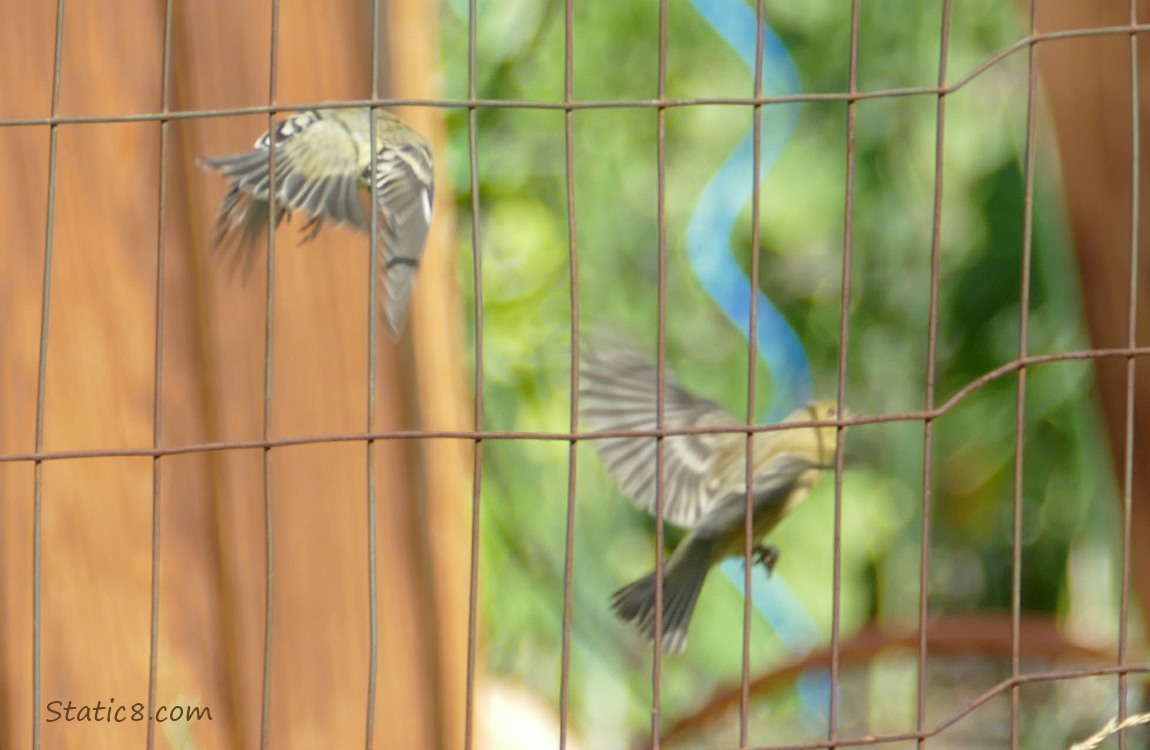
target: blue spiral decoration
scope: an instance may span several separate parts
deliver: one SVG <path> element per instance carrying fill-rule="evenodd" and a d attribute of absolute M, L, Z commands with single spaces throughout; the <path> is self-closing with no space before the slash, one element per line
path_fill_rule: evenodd
<path fill-rule="evenodd" d="M 737 218 L 753 194 L 753 133 L 751 129 L 703 189 L 688 223 L 687 246 L 689 261 L 705 290 L 744 336 L 749 336 L 752 284 L 734 257 L 729 239 Z M 811 400 L 812 379 L 808 358 L 800 339 L 780 312 L 761 291 L 757 291 L 757 351 L 772 376 L 772 399 L 765 418 L 773 422 Z M 695 8 L 736 51 L 753 72 L 756 52 L 756 14 L 741 0 L 691 0 Z M 797 70 L 784 45 L 768 24 L 763 23 L 763 94 L 777 96 L 797 93 L 802 90 Z M 765 174 L 775 162 L 794 129 L 799 113 L 798 103 L 784 103 L 762 107 L 760 175 Z"/>
<path fill-rule="evenodd" d="M 729 239 L 741 210 L 753 196 L 754 132 L 752 128 L 705 186 L 690 217 L 687 236 L 688 260 L 705 290 L 744 336 L 750 337 L 750 302 L 754 293 L 758 311 L 756 326 L 757 351 L 772 378 L 772 398 L 763 418 L 774 422 L 812 399 L 812 376 L 805 348 L 792 327 L 764 293 L 755 289 L 734 256 Z M 777 575 L 768 579 L 760 567 L 753 571 L 752 603 L 767 620 L 790 651 L 806 651 L 820 639 L 818 626 L 792 589 Z M 742 0 L 691 0 L 694 7 L 742 58 L 753 74 L 756 62 L 758 18 Z M 773 97 L 802 91 L 797 69 L 778 35 L 763 21 L 762 92 Z M 761 108 L 760 177 L 771 168 L 794 130 L 799 112 L 798 103 L 784 103 Z M 810 716 L 825 716 L 831 687 L 825 670 L 814 670 L 799 677 L 799 697 Z M 719 566 L 725 575 L 743 591 L 745 581 L 743 561 L 731 558 Z"/>

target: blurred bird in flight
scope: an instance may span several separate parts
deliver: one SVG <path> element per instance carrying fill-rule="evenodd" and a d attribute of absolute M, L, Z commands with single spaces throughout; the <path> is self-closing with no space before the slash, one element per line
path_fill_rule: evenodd
<path fill-rule="evenodd" d="M 748 443 L 745 425 L 713 402 L 684 390 L 668 373 L 664 383 L 663 429 L 731 427 L 732 432 L 670 436 L 663 438 L 662 483 L 664 521 L 690 530 L 664 564 L 662 633 L 664 650 L 677 653 L 686 647 L 688 625 L 705 578 L 712 567 L 727 557 L 742 556 L 745 550 L 746 454 Z M 754 539 L 760 540 L 806 498 L 820 471 L 833 465 L 839 430 L 834 424 L 755 433 L 750 440 Z M 584 426 L 596 430 L 656 430 L 656 364 L 644 355 L 621 345 L 596 351 L 582 360 L 580 371 L 580 409 Z M 594 440 L 605 469 L 639 508 L 656 512 L 656 437 L 609 437 Z M 614 593 L 612 605 L 619 618 L 633 623 L 650 638 L 655 638 L 655 571 Z M 782 422 L 834 421 L 839 417 L 834 402 L 814 402 L 789 414 Z M 777 548 L 759 543 L 753 548 L 755 561 L 765 564 L 769 574 L 778 556 Z"/>
<path fill-rule="evenodd" d="M 432 151 L 428 140 L 390 113 L 376 110 L 373 140 L 370 108 L 314 109 L 295 113 L 258 138 L 252 151 L 201 159 L 200 164 L 217 170 L 232 183 L 217 215 L 217 246 L 239 245 L 237 258 L 247 268 L 253 262 L 257 242 L 268 225 L 278 226 L 283 217 L 297 210 L 305 213 L 308 220 L 301 230 L 303 243 L 316 237 L 326 219 L 369 233 L 371 224 L 360 201 L 370 202 L 374 177 L 376 206 L 379 212 L 378 231 L 379 272 L 384 289 L 384 309 L 390 329 L 398 336 L 405 325 L 410 294 L 429 230 L 434 187 Z M 270 158 L 272 142 L 275 146 L 275 217 L 270 217 Z"/>

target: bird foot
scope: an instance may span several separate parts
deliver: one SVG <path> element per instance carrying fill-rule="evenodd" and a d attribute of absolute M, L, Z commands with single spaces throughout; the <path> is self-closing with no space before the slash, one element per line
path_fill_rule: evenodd
<path fill-rule="evenodd" d="M 759 544 L 752 548 L 752 561 L 756 564 L 762 564 L 768 577 L 771 575 L 780 555 L 780 551 L 778 547 L 773 545 L 765 545 Z"/>

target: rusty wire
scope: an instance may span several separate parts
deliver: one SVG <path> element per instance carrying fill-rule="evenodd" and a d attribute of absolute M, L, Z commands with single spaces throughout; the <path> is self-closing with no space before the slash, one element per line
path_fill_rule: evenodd
<path fill-rule="evenodd" d="M 373 440 L 403 440 L 415 438 L 467 440 L 531 440 L 568 442 L 578 440 L 633 436 L 660 437 L 738 432 L 761 433 L 793 428 L 832 425 L 844 427 L 899 422 L 919 422 L 940 417 L 955 408 L 969 394 L 1024 367 L 1055 362 L 1117 358 L 1136 359 L 1150 356 L 1150 345 L 1089 349 L 1029 356 L 1010 361 L 972 380 L 935 408 L 911 411 L 843 417 L 828 421 L 792 421 L 784 427 L 777 424 L 760 424 L 735 428 L 706 426 L 677 428 L 625 429 L 571 432 L 563 431 L 503 430 L 472 429 L 468 430 L 422 430 L 414 429 L 367 432 L 352 431 L 262 439 L 199 442 L 162 448 L 130 448 L 15 451 L 0 454 L 0 463 L 49 461 L 83 458 L 128 457 L 150 457 L 249 449 L 256 449 Z"/>
<path fill-rule="evenodd" d="M 559 693 L 559 750 L 566 750 L 568 738 L 570 701 L 571 626 L 575 561 L 574 557 L 577 483 L 577 462 L 578 440 L 571 439 L 568 449 L 568 468 L 566 508 L 566 528 L 564 544 L 564 567 L 560 688 Z M 566 110 L 564 118 L 564 142 L 568 252 L 569 300 L 571 313 L 569 333 L 571 363 L 579 362 L 579 333 L 580 309 L 579 298 L 576 205 L 574 153 L 574 110 Z M 564 0 L 564 97 L 566 102 L 574 102 L 574 0 Z M 577 432 L 579 411 L 579 389 L 580 368 L 573 365 L 570 369 L 570 384 L 569 424 L 572 432 Z"/>
<path fill-rule="evenodd" d="M 1035 174 L 1037 79 L 1036 48 L 1032 46 L 1028 52 L 1027 71 L 1026 147 L 1023 159 L 1024 185 L 1022 259 L 1018 356 L 1022 358 L 1028 355 L 1029 333 L 1029 314 L 1031 294 L 1031 272 L 1033 249 L 1033 222 Z M 1021 675 L 1021 626 L 1022 552 L 1025 409 L 1028 369 L 1020 366 L 1016 383 L 1016 392 L 1012 537 L 1011 626 L 1011 675 L 1016 678 Z M 1018 748 L 1019 738 L 1020 688 L 1016 683 L 1011 689 L 1010 739 L 1012 750 Z M 1029 12 L 1029 32 L 1034 34 L 1037 20 L 1037 0 L 1031 0 Z"/>
<path fill-rule="evenodd" d="M 43 450 L 48 345 L 50 326 L 52 263 L 53 259 L 58 143 L 58 125 L 49 124 L 48 192 L 47 196 L 44 264 L 40 329 L 40 343 L 37 368 L 36 415 L 34 441 L 35 452 Z M 42 746 L 41 721 L 42 665 L 42 631 L 41 627 L 43 595 L 43 460 L 34 459 L 32 594 L 33 631 L 32 636 L 32 737 L 34 750 L 38 750 Z M 57 20 L 55 34 L 51 111 L 53 117 L 58 116 L 61 89 L 65 7 L 65 0 L 57 0 Z"/>
<path fill-rule="evenodd" d="M 271 704 L 273 637 L 275 618 L 275 542 L 273 474 L 271 463 L 271 446 L 261 450 L 265 560 L 264 623 L 261 686 L 261 702 L 259 735 L 261 750 L 268 750 L 271 736 Z M 267 238 L 263 377 L 264 381 L 262 429 L 262 438 L 267 439 L 271 433 L 271 421 L 273 398 L 274 312 L 274 285 L 276 254 L 276 232 L 269 228 Z M 271 13 L 269 21 L 270 29 L 268 94 L 269 110 L 267 114 L 268 132 L 274 132 L 276 112 L 271 109 L 277 102 L 280 0 L 270 0 Z M 277 170 L 277 138 L 269 138 L 269 177 L 268 210 L 271 217 L 276 215 L 278 197 L 276 188 Z M 369 712 L 368 723 L 372 716 Z"/>
<path fill-rule="evenodd" d="M 482 431 L 484 400 L 483 300 L 480 216 L 477 106 L 469 106 L 467 119 L 470 187 L 472 272 L 475 281 L 473 309 L 474 315 L 475 347 L 473 376 L 474 388 L 473 424 L 477 432 Z M 474 735 L 478 629 L 478 584 L 479 580 L 482 470 L 482 437 L 476 435 L 473 446 L 473 462 L 470 553 L 468 634 L 464 731 L 463 747 L 468 750 L 472 749 Z M 467 81 L 468 96 L 474 99 L 477 95 L 478 77 L 477 36 L 478 13 L 476 0 L 468 0 L 468 48 Z"/>
<path fill-rule="evenodd" d="M 744 443 L 744 506 L 743 585 L 746 595 L 743 602 L 742 643 L 739 701 L 739 745 L 747 745 L 751 695 L 751 669 L 750 662 L 752 607 L 750 593 L 753 589 L 753 548 L 756 542 L 754 531 L 754 468 L 753 435 L 747 434 Z M 756 423 L 755 407 L 757 384 L 758 313 L 757 295 L 759 291 L 761 237 L 755 230 L 751 235 L 748 299 L 749 316 L 747 338 L 747 384 L 745 422 L 749 425 Z M 751 227 L 760 227 L 760 208 L 762 188 L 762 105 L 752 107 L 752 158 Z M 761 98 L 763 91 L 763 69 L 765 0 L 756 0 L 756 30 L 753 79 L 753 95 Z M 831 607 L 837 611 L 837 595 Z"/>
<path fill-rule="evenodd" d="M 366 535 L 368 570 L 368 588 L 369 650 L 364 732 L 366 749 L 373 746 L 375 730 L 379 664 L 379 644 L 378 521 L 376 463 L 373 459 L 375 440 L 365 440 L 366 502 Z M 375 426 L 376 410 L 378 359 L 377 339 L 378 317 L 373 314 L 368 316 L 367 337 L 365 343 L 367 356 L 366 409 L 366 430 L 373 431 Z M 382 16 L 381 0 L 372 0 L 370 9 L 371 37 L 371 53 L 370 74 L 372 99 L 380 96 L 380 64 Z M 368 309 L 373 311 L 377 308 L 379 257 L 376 246 L 379 241 L 379 212 L 374 210 L 369 213 L 368 231 L 371 238 L 368 259 L 369 272 L 366 281 L 368 288 Z M 372 206 L 378 205 L 379 184 L 376 175 L 377 163 L 373 158 L 369 163 Z M 373 107 L 369 112 L 369 142 L 375 144 L 378 110 Z"/>
<path fill-rule="evenodd" d="M 656 175 L 657 266 L 656 427 L 665 427 L 666 363 L 667 277 L 666 188 L 666 108 L 661 106 L 655 110 L 657 134 Z M 655 502 L 653 508 L 655 523 L 655 580 L 653 612 L 663 613 L 665 597 L 664 573 L 666 560 L 664 505 L 664 441 L 656 437 L 655 472 Z M 654 749 L 659 747 L 662 719 L 663 616 L 654 616 L 652 672 L 651 734 Z M 666 93 L 667 31 L 667 0 L 659 0 L 657 96 L 662 100 Z"/>
<path fill-rule="evenodd" d="M 625 108 L 672 108 L 711 105 L 755 106 L 773 103 L 855 101 L 883 98 L 902 98 L 919 95 L 932 96 L 955 93 L 1010 56 L 1040 42 L 1102 36 L 1128 35 L 1150 31 L 1150 25 L 1143 23 L 1038 33 L 1026 36 L 982 61 L 968 73 L 947 86 L 894 87 L 855 92 L 817 92 L 778 96 L 748 97 L 698 97 L 592 100 L 565 102 L 481 98 L 476 94 L 460 99 L 398 97 L 301 102 L 238 107 L 164 111 L 117 115 L 61 115 L 54 113 L 47 117 L 0 118 L 0 127 L 33 126 L 184 120 L 253 114 L 277 113 L 319 107 L 330 109 L 382 106 L 414 106 L 444 109 L 530 109 L 571 110 Z"/>
<path fill-rule="evenodd" d="M 845 415 L 847 373 L 848 367 L 851 275 L 854 246 L 854 189 L 855 185 L 857 100 L 848 100 L 845 104 L 846 125 L 843 224 L 843 250 L 840 286 L 840 316 L 839 355 L 836 399 L 838 416 Z M 841 600 L 842 564 L 841 544 L 844 455 L 843 431 L 840 427 L 836 439 L 834 482 L 833 545 L 832 556 L 832 600 L 829 677 L 831 686 L 827 722 L 827 740 L 834 741 L 838 736 L 839 703 L 838 687 L 841 670 Z M 861 7 L 859 0 L 851 0 L 850 37 L 848 56 L 848 95 L 856 95 L 858 90 L 859 42 Z"/>
<path fill-rule="evenodd" d="M 379 2 L 374 1 L 372 99 L 322 104 L 325 108 L 412 105 L 467 109 L 475 333 L 473 430 L 375 430 L 370 405 L 365 431 L 271 438 L 273 284 L 267 283 L 263 436 L 258 440 L 203 442 L 161 448 L 164 242 L 167 193 L 168 132 L 171 121 L 243 114 L 266 114 L 271 128 L 278 112 L 317 106 L 321 103 L 277 104 L 276 95 L 278 0 L 271 0 L 271 63 L 267 106 L 179 111 L 170 109 L 172 1 L 166 0 L 162 81 L 159 111 L 111 116 L 59 116 L 65 2 L 58 0 L 51 108 L 49 117 L 0 119 L 0 127 L 45 126 L 49 128 L 48 188 L 34 451 L 0 453 L 0 462 L 34 463 L 32 688 L 33 748 L 41 747 L 41 667 L 43 464 L 53 460 L 132 456 L 153 458 L 151 607 L 148 694 L 155 704 L 158 671 L 161 458 L 178 455 L 258 448 L 263 453 L 266 561 L 265 624 L 260 737 L 263 748 L 270 742 L 271 673 L 275 547 L 270 455 L 276 447 L 363 441 L 368 451 L 367 471 L 371 653 L 367 697 L 366 746 L 372 743 L 378 655 L 378 607 L 375 572 L 374 471 L 370 453 L 375 441 L 418 439 L 464 440 L 473 442 L 467 675 L 463 747 L 473 747 L 478 631 L 477 625 L 483 442 L 487 440 L 555 440 L 569 442 L 560 693 L 560 748 L 566 748 L 568 727 L 577 447 L 587 437 L 649 436 L 658 439 L 657 462 L 662 462 L 662 437 L 733 431 L 729 428 L 666 429 L 663 424 L 666 345 L 666 110 L 707 104 L 752 107 L 756 134 L 761 106 L 789 102 L 844 102 L 847 115 L 846 170 L 837 400 L 845 404 L 853 232 L 856 104 L 867 99 L 915 96 L 936 96 L 935 183 L 924 409 L 918 411 L 836 419 L 838 427 L 901 421 L 923 422 L 922 536 L 919 590 L 918 707 L 915 731 L 867 738 L 838 738 L 836 690 L 831 690 L 827 742 L 786 745 L 790 748 L 833 748 L 915 739 L 919 746 L 1000 693 L 1011 696 L 1011 748 L 1018 748 L 1019 687 L 1025 683 L 1106 674 L 1118 675 L 1119 721 L 1126 716 L 1128 674 L 1150 672 L 1150 667 L 1129 664 L 1130 538 L 1133 468 L 1134 377 L 1137 359 L 1150 356 L 1150 347 L 1137 347 L 1136 313 L 1139 229 L 1139 161 L 1138 32 L 1150 31 L 1150 24 L 1139 24 L 1135 0 L 1130 1 L 1130 25 L 1045 33 L 1036 33 L 1036 0 L 1030 2 L 1028 35 L 981 62 L 959 79 L 948 82 L 949 0 L 943 2 L 937 86 L 858 91 L 859 0 L 852 0 L 849 90 L 772 97 L 762 95 L 762 29 L 758 30 L 754 90 L 752 97 L 666 98 L 667 0 L 660 0 L 658 93 L 654 99 L 582 101 L 575 98 L 573 71 L 573 0 L 565 0 L 565 74 L 563 102 L 484 99 L 477 90 L 477 0 L 469 1 L 468 94 L 466 100 L 378 98 Z M 153 438 L 151 448 L 43 450 L 56 187 L 58 127 L 63 124 L 149 122 L 158 122 L 161 129 Z M 1122 577 L 1117 666 L 1023 675 L 1020 664 L 1023 431 L 1028 368 L 1047 363 L 1104 358 L 1126 359 L 1126 437 L 1122 484 Z M 1050 354 L 1028 353 L 1030 277 L 1035 176 L 1036 46 L 1045 40 L 1128 34 L 1131 52 L 1132 166 L 1132 211 L 1127 346 Z M 483 385 L 483 307 L 477 112 L 482 108 L 551 109 L 565 111 L 566 200 L 571 318 L 570 429 L 552 432 L 484 429 Z M 578 423 L 579 299 L 573 119 L 577 110 L 644 107 L 655 111 L 658 139 L 658 429 L 580 432 Z M 926 724 L 927 592 L 931 515 L 933 422 L 979 388 L 1015 372 L 1017 376 L 1011 596 L 1011 676 L 931 727 Z M 946 99 L 1000 62 L 1025 49 L 1028 61 L 1022 280 L 1018 358 L 969 382 L 941 403 L 935 403 Z M 836 450 L 832 627 L 830 649 L 832 687 L 839 674 L 843 441 Z M 739 744 L 746 745 L 751 680 L 749 662 L 750 598 L 743 612 L 743 652 L 739 704 Z M 735 430 L 749 436 L 780 427 L 754 424 L 756 305 L 751 305 L 747 424 Z M 652 743 L 660 743 L 661 618 L 656 617 L 652 683 Z M 656 570 L 663 567 L 662 492 L 656 491 Z M 761 153 L 755 137 L 752 225 L 757 227 Z M 369 335 L 369 404 L 374 403 L 374 328 Z M 752 233 L 752 295 L 758 281 L 758 233 Z M 269 232 L 267 270 L 269 283 L 274 270 L 275 232 Z M 661 609 L 661 576 L 656 577 L 656 612 Z M 155 747 L 154 726 L 148 722 L 147 747 Z M 748 511 L 746 555 L 750 558 L 751 526 Z M 797 421 L 787 427 L 823 424 Z M 272 182 L 276 143 L 272 139 Z"/>
<path fill-rule="evenodd" d="M 160 448 L 163 422 L 162 398 L 165 308 L 163 302 L 162 288 L 165 275 L 168 184 L 167 177 L 167 163 L 170 141 L 170 121 L 160 120 L 159 176 L 159 196 L 156 247 L 157 253 L 154 312 L 155 318 L 153 400 L 153 448 Z M 161 488 L 162 464 L 160 455 L 152 458 L 151 588 L 148 675 L 148 705 L 153 706 L 158 704 L 161 568 Z M 170 109 L 172 48 L 173 0 L 166 0 L 164 15 L 164 38 L 160 98 L 161 111 Z M 146 747 L 151 750 L 155 747 L 155 723 L 148 721 L 146 731 Z"/>
<path fill-rule="evenodd" d="M 1132 527 L 1135 391 L 1136 360 L 1132 356 L 1126 359 L 1125 428 L 1125 438 L 1122 485 L 1121 562 L 1121 583 L 1119 609 L 1117 660 L 1119 667 L 1127 663 L 1128 652 L 1131 569 L 1131 531 Z M 1127 306 L 1127 342 L 1137 342 L 1137 311 L 1139 268 L 1141 177 L 1140 119 L 1139 48 L 1136 32 L 1130 31 L 1129 36 L 1130 61 L 1131 131 L 1131 176 L 1130 277 Z M 1128 679 L 1126 672 L 1118 672 L 1118 722 L 1123 722 L 1127 716 Z M 1131 23 L 1137 23 L 1137 0 L 1130 0 L 1129 9 Z M 1124 731 L 1118 731 L 1119 750 L 1127 750 L 1127 736 Z"/>

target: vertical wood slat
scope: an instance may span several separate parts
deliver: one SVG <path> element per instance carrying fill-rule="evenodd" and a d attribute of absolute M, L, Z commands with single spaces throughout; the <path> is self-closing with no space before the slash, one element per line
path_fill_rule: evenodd
<path fill-rule="evenodd" d="M 151 123 L 61 125 L 46 411 L 45 449 L 148 447 L 151 443 L 159 124 Z M 251 450 L 163 458 L 159 701 L 210 706 L 214 721 L 157 727 L 158 746 L 249 747 L 258 742 L 265 572 L 260 452 Z M 362 745 L 366 704 L 368 628 L 364 449 L 360 442 L 275 449 L 272 454 L 276 549 L 271 745 L 276 748 Z M 151 459 L 94 458 L 45 464 L 43 700 L 128 704 L 147 699 Z M 165 280 L 164 445 L 259 438 L 262 420 L 264 303 L 263 254 L 251 279 L 231 279 L 210 251 L 212 218 L 226 185 L 193 165 L 197 154 L 245 150 L 266 125 L 266 117 L 248 117 L 173 122 Z M 458 634 L 458 628 L 428 626 L 413 603 L 436 596 L 431 615 L 457 614 L 459 600 L 439 583 L 466 579 L 465 535 L 453 540 L 467 496 L 451 480 L 466 475 L 442 441 L 425 441 L 431 480 L 419 479 L 418 451 L 393 440 L 378 443 L 381 657 L 375 742 L 379 747 L 431 747 L 441 728 L 443 693 L 462 690 L 450 648 L 439 656 L 443 675 L 433 675 L 418 655 L 441 652 L 429 633 Z M 367 239 L 338 228 L 299 248 L 290 228 L 278 233 L 272 415 L 273 437 L 363 430 L 366 409 Z M 31 451 L 47 186 L 47 126 L 0 129 L 1 212 L 10 251 L 0 254 L 0 312 L 5 326 L 0 355 L 0 452 Z M 67 2 L 62 113 L 128 114 L 158 109 L 163 3 L 106 5 L 90 0 Z M 267 103 L 269 4 L 176 3 L 173 62 L 174 108 L 182 110 Z M 0 467 L 0 556 L 5 574 L 0 592 L 0 746 L 25 747 L 31 743 L 31 466 L 4 462 Z M 440 427 L 464 427 L 443 399 L 463 397 L 454 369 L 459 319 L 440 298 L 450 299 L 456 285 L 445 256 L 450 230 L 437 224 L 450 208 L 440 202 L 429 270 L 419 279 L 412 348 L 381 337 L 377 424 L 383 429 L 414 428 L 417 412 L 400 387 L 413 348 L 418 358 L 413 380 L 444 379 L 423 413 Z M 369 57 L 361 3 L 283 1 L 280 14 L 279 103 L 368 97 Z M 17 84 L 0 89 L 0 117 L 47 115 L 55 4 L 0 0 L 0 14 L 26 33 L 8 35 L 0 60 Z M 85 724 L 60 721 L 40 726 L 46 747 L 142 747 L 145 727 L 139 722 Z M 425 568 L 419 490 L 425 487 L 435 530 L 432 578 Z M 445 148 L 432 112 L 412 122 L 436 138 L 441 162 Z M 397 66 L 396 90 L 431 76 Z"/>
<path fill-rule="evenodd" d="M 1128 35 L 1120 34 L 1040 42 L 1037 57 L 1059 144 L 1063 182 L 1078 262 L 1085 309 L 1094 347 L 1125 347 L 1128 342 L 1132 180 L 1130 43 Z M 1131 533 L 1133 595 L 1145 621 L 1150 617 L 1150 429 L 1150 363 L 1142 359 L 1136 366 L 1133 462 L 1133 503 Z M 1125 359 L 1098 360 L 1094 368 L 1120 487 L 1125 470 L 1127 369 Z M 1038 9 L 1038 32 L 1118 26 L 1129 23 L 1129 3 L 1083 3 L 1072 0 L 1042 0 Z M 1140 173 L 1140 257 L 1137 308 L 1138 346 L 1150 345 L 1150 262 L 1144 249 L 1150 245 L 1150 170 L 1143 166 Z M 1150 134 L 1150 113 L 1146 109 L 1150 70 L 1150 42 L 1141 35 L 1139 67 L 1142 144 Z M 1141 2 L 1140 17 L 1143 23 L 1150 18 L 1150 3 Z"/>
<path fill-rule="evenodd" d="M 408 107 L 400 114 L 437 144 L 435 218 L 412 304 L 413 350 L 418 377 L 408 379 L 415 382 L 422 425 L 428 430 L 471 429 L 473 403 L 467 384 L 468 365 L 464 361 L 463 323 L 465 316 L 459 295 L 455 248 L 454 202 L 447 169 L 446 150 L 447 136 L 443 110 Z M 427 517 L 434 520 L 426 530 L 431 562 L 436 622 L 440 739 L 444 748 L 463 748 L 469 595 L 468 584 L 472 458 L 471 443 L 463 441 L 424 441 L 424 479 L 427 502 Z M 437 82 L 441 68 L 437 5 L 423 0 L 387 0 L 388 32 L 385 48 L 392 77 L 390 94 L 397 98 L 442 97 Z"/>

